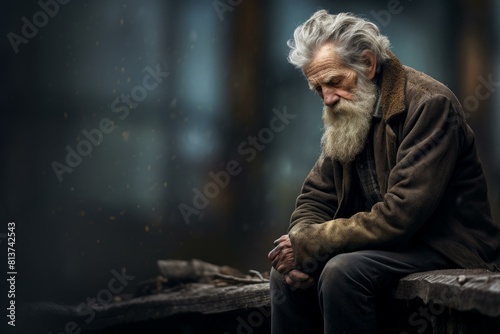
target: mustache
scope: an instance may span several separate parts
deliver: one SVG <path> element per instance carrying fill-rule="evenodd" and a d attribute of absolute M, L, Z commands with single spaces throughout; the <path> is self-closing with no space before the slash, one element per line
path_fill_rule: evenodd
<path fill-rule="evenodd" d="M 374 96 L 373 94 L 371 95 L 363 95 L 360 99 L 351 101 L 342 98 L 332 106 L 324 105 L 323 109 L 323 113 L 322 117 L 325 127 L 336 126 L 336 123 L 342 120 L 352 119 L 354 120 L 360 117 L 369 117 L 371 114 L 371 107 Z"/>
<path fill-rule="evenodd" d="M 341 98 L 341 99 L 331 106 L 325 105 L 325 108 L 327 112 L 334 113 L 338 113 L 345 112 L 351 109 L 356 106 L 356 102 L 347 100 L 343 98 Z"/>
<path fill-rule="evenodd" d="M 354 94 L 353 100 L 348 100 L 342 97 L 333 105 L 324 105 L 324 112 L 327 112 L 331 114 L 343 114 L 355 112 L 359 112 L 360 109 L 364 107 L 371 108 L 373 107 L 373 99 L 377 99 L 376 98 L 378 94 L 376 85 L 368 80 L 361 79 L 356 90 Z M 371 112 L 371 110 L 367 110 L 367 112 Z"/>

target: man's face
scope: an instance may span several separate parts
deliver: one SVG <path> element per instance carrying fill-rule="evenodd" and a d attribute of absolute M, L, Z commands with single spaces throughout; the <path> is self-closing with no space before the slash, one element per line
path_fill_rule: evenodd
<path fill-rule="evenodd" d="M 365 76 L 358 76 L 354 70 L 343 65 L 336 56 L 333 45 L 326 44 L 317 50 L 311 62 L 305 67 L 304 72 L 311 88 L 316 90 L 324 102 L 323 114 L 324 132 L 321 140 L 324 154 L 334 159 L 344 163 L 351 161 L 361 152 L 365 145 L 367 136 L 370 128 L 373 109 L 377 94 L 377 86 Z"/>
<path fill-rule="evenodd" d="M 311 89 L 316 91 L 322 99 L 326 106 L 333 107 L 336 103 L 342 99 L 352 101 L 354 97 L 354 91 L 356 87 L 357 79 L 357 75 L 355 71 L 343 65 L 336 55 L 333 45 L 329 44 L 325 44 L 316 51 L 312 60 L 304 69 L 304 73 Z"/>

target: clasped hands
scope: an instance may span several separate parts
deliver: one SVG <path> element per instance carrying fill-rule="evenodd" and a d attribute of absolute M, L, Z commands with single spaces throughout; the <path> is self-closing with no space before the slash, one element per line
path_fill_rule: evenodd
<path fill-rule="evenodd" d="M 272 265 L 279 273 L 283 275 L 284 279 L 283 281 L 291 287 L 304 289 L 314 285 L 314 279 L 309 275 L 297 269 L 296 270 L 297 264 L 295 260 L 294 252 L 288 235 L 282 235 L 280 238 L 274 241 L 275 248 L 267 255 Z"/>

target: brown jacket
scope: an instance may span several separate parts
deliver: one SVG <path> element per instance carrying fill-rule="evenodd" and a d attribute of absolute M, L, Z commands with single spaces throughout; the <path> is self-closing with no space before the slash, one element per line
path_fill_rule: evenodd
<path fill-rule="evenodd" d="M 314 272 L 322 262 L 338 254 L 359 250 L 374 249 L 396 249 L 410 243 L 424 243 L 441 253 L 460 267 L 500 270 L 500 227 L 492 221 L 487 196 L 486 180 L 476 151 L 474 133 L 467 124 L 459 101 L 447 87 L 427 75 L 405 66 L 393 56 L 381 69 L 381 90 L 382 119 L 374 124 L 373 139 L 375 163 L 378 181 L 383 201 L 375 204 L 368 213 L 355 206 L 357 193 L 354 184 L 357 177 L 353 163 L 343 164 L 330 158 L 320 157 L 305 180 L 291 219 L 289 234 L 299 267 L 306 272 Z"/>

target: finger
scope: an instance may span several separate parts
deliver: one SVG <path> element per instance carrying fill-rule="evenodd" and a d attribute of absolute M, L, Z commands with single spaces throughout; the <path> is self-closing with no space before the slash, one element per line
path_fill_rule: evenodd
<path fill-rule="evenodd" d="M 286 240 L 288 236 L 289 235 L 283 235 L 281 236 L 273 242 L 275 243 L 273 244 L 277 244 L 279 243 Z"/>
<path fill-rule="evenodd" d="M 287 252 L 293 252 L 293 247 L 292 249 L 291 244 L 288 239 L 287 241 L 283 241 L 277 244 L 275 248 L 268 254 L 268 258 L 272 259 L 276 257 L 278 254 L 284 250 L 287 250 Z"/>
<path fill-rule="evenodd" d="M 271 257 L 271 264 L 276 267 L 279 263 L 283 261 L 285 255 L 282 250 L 279 250 L 276 252 L 273 251 L 273 253 Z"/>
<path fill-rule="evenodd" d="M 289 238 L 288 238 L 281 240 L 277 245 L 282 248 L 292 248 L 292 246 L 291 242 Z M 279 240 L 278 238 L 277 242 Z"/>
<path fill-rule="evenodd" d="M 289 247 L 291 248 L 292 246 L 290 238 L 287 235 L 287 238 L 281 242 L 281 245 L 285 247 Z"/>
<path fill-rule="evenodd" d="M 295 267 L 290 263 L 290 261 L 289 260 L 282 258 L 278 258 L 278 257 L 273 261 L 272 260 L 271 264 L 277 271 L 281 273 L 285 273 L 289 271 Z M 288 267 L 290 267 L 291 268 L 287 270 Z"/>
<path fill-rule="evenodd" d="M 283 251 L 284 247 L 280 244 L 279 244 L 269 252 L 268 257 L 268 258 L 272 260 L 278 256 Z M 284 248 L 287 249 L 289 248 Z"/>
<path fill-rule="evenodd" d="M 311 278 L 311 276 L 296 269 L 292 269 L 288 274 L 294 281 L 301 282 L 305 282 Z"/>
<path fill-rule="evenodd" d="M 285 282 L 290 286 L 296 289 L 298 288 L 303 289 L 305 289 L 311 287 L 313 284 L 314 286 L 314 279 L 311 277 L 305 281 L 302 282 L 296 281 L 288 274 L 285 277 Z"/>
<path fill-rule="evenodd" d="M 278 239 L 274 241 L 274 245 L 276 245 L 282 242 L 287 240 L 289 238 L 288 235 L 282 235 L 282 236 L 278 238 Z"/>
<path fill-rule="evenodd" d="M 282 262 L 279 262 L 275 267 L 277 271 L 283 274 L 286 274 L 295 268 L 295 262 L 293 259 L 289 259 Z"/>
<path fill-rule="evenodd" d="M 294 253 L 292 248 L 283 248 L 278 245 L 268 254 L 268 257 L 274 267 L 277 267 L 277 263 L 283 261 L 287 258 L 294 258 Z"/>
<path fill-rule="evenodd" d="M 280 272 L 286 271 L 287 272 L 295 268 L 295 260 L 292 254 L 287 256 L 280 255 L 272 262 L 273 266 Z"/>
<path fill-rule="evenodd" d="M 278 258 L 275 258 L 271 263 L 272 267 L 273 267 L 277 270 L 279 271 L 278 269 L 281 265 L 281 263 Z"/>
<path fill-rule="evenodd" d="M 282 270 L 279 270 L 280 267 L 287 262 L 287 259 L 280 255 L 278 255 L 271 261 L 271 265 L 279 271 L 282 272 Z"/>
<path fill-rule="evenodd" d="M 285 248 L 289 248 L 282 244 L 278 244 L 276 247 L 271 250 L 268 254 L 268 258 L 272 260 L 273 259 Z"/>
<path fill-rule="evenodd" d="M 296 263 L 294 254 L 293 250 L 289 249 L 286 249 L 281 251 L 279 255 L 274 259 L 273 263 L 275 263 L 277 268 L 284 265 L 285 266 L 290 267 L 289 270 L 290 270 L 296 267 Z"/>
<path fill-rule="evenodd" d="M 278 246 L 274 248 L 268 253 L 268 256 L 269 260 L 273 261 L 280 252 L 281 249 Z"/>
<path fill-rule="evenodd" d="M 287 256 L 292 255 L 293 257 L 294 251 L 292 248 L 287 247 L 281 249 L 281 253 L 283 256 Z"/>
<path fill-rule="evenodd" d="M 288 276 L 290 275 L 286 275 L 284 276 L 285 278 L 284 280 L 287 285 L 294 286 L 295 282 Z"/>
<path fill-rule="evenodd" d="M 313 278 L 309 278 L 308 280 L 304 282 L 300 282 L 294 281 L 289 275 L 285 276 L 285 283 L 291 287 L 295 289 L 306 289 L 314 285 L 314 280 Z"/>

